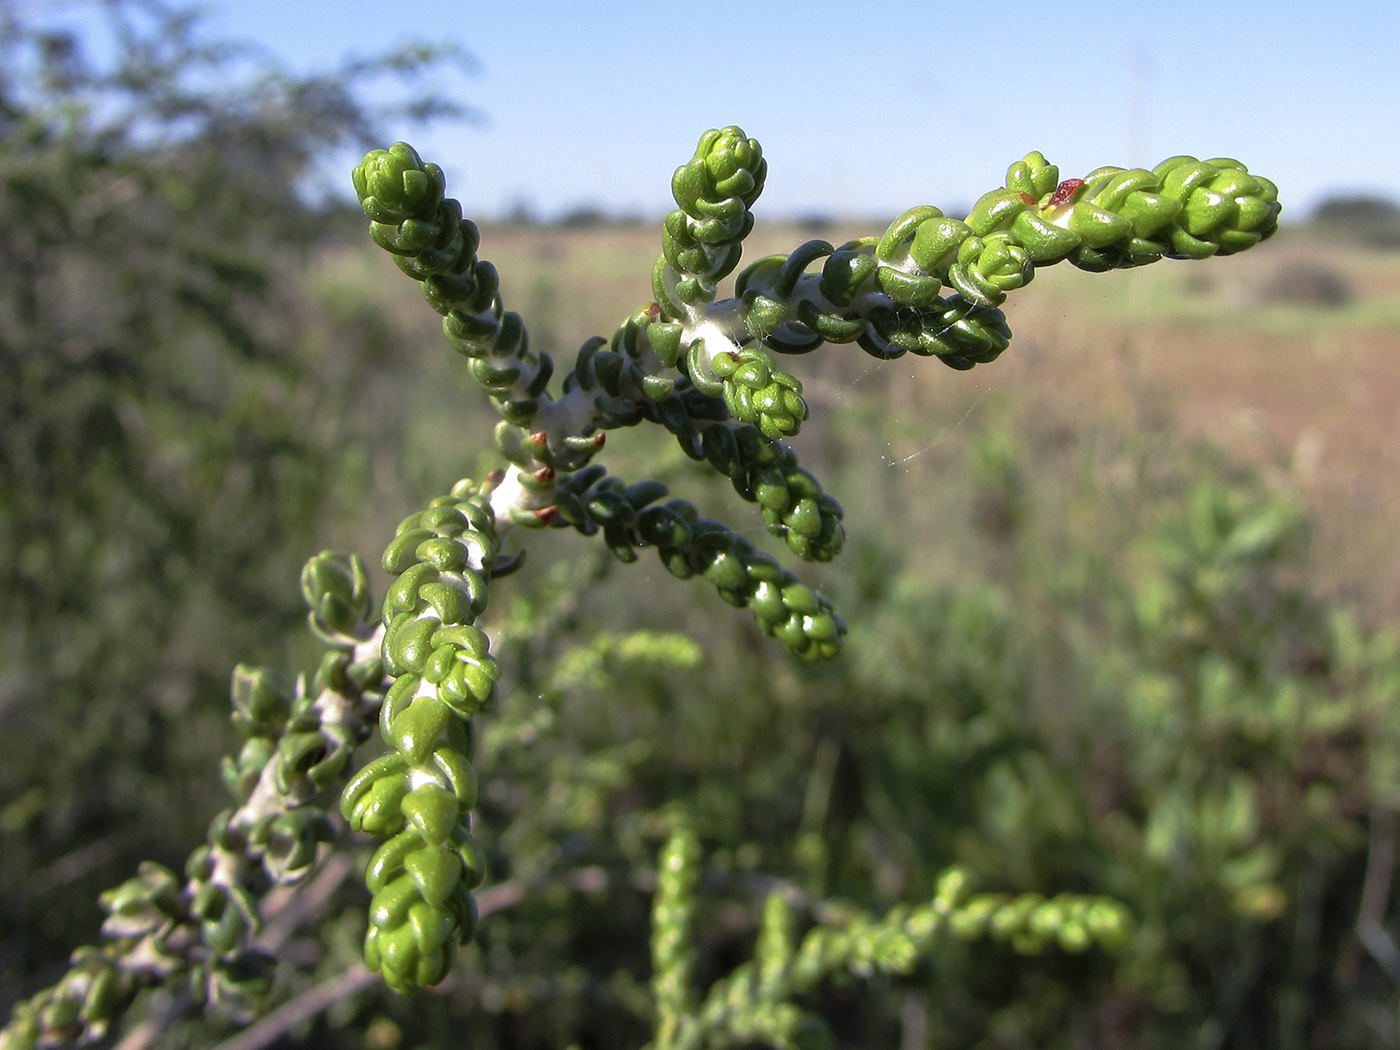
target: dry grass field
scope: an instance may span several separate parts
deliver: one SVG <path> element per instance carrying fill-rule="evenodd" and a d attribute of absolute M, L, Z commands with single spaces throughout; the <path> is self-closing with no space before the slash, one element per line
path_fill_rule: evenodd
<path fill-rule="evenodd" d="M 1288 230 L 1245 256 L 1190 265 L 1170 263 L 1095 279 L 1060 267 L 1045 273 L 1008 310 L 1014 325 L 1030 336 L 1005 354 L 1006 377 L 1020 397 L 1065 399 L 1087 418 L 1106 412 L 1141 425 L 1143 412 L 1163 413 L 1184 439 L 1204 438 L 1301 498 L 1315 516 L 1316 565 L 1324 584 L 1378 616 L 1394 620 L 1400 613 L 1400 546 L 1393 538 L 1400 523 L 1400 256 L 1348 251 Z"/>
<path fill-rule="evenodd" d="M 797 442 L 805 460 L 818 465 L 831 453 L 830 430 L 820 424 L 861 397 L 885 407 L 880 456 L 910 483 L 965 450 L 978 428 L 992 419 L 1035 441 L 1063 440 L 1096 427 L 1171 429 L 1177 441 L 1207 440 L 1301 499 L 1316 519 L 1314 558 L 1319 582 L 1376 619 L 1400 620 L 1400 545 L 1391 538 L 1400 527 L 1400 255 L 1328 243 L 1304 229 L 1288 229 L 1246 255 L 1194 264 L 1167 262 L 1135 271 L 1093 276 L 1062 265 L 1041 271 L 1031 286 L 1013 294 L 1006 308 L 1016 338 L 1001 360 L 958 374 L 932 361 L 908 359 L 880 365 L 853 347 L 827 347 L 790 367 L 803 380 L 815 419 Z M 648 274 L 660 242 L 655 227 L 582 229 L 496 227 L 483 229 L 481 254 L 499 268 L 507 306 L 524 315 L 535 344 L 565 361 L 588 334 L 607 334 L 627 312 L 649 299 Z M 435 321 L 407 281 L 394 281 L 377 250 L 328 254 L 319 278 L 392 301 L 392 311 L 429 346 L 439 341 Z M 878 226 L 803 230 L 759 227 L 747 244 L 746 259 L 788 249 L 814 235 L 834 242 L 879 231 Z M 857 527 L 864 508 L 838 492 Z"/>

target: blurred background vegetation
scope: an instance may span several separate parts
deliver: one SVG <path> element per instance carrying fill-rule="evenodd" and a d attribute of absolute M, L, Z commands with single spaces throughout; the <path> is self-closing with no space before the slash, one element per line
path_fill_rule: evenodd
<path fill-rule="evenodd" d="M 668 804 L 689 801 L 707 845 L 702 979 L 717 977 L 748 952 L 772 877 L 874 909 L 929 896 L 937 871 L 960 862 L 987 888 L 1113 894 L 1137 917 L 1131 942 L 1117 955 L 1019 957 L 1007 947 L 953 945 L 909 979 L 825 989 L 817 1004 L 850 1047 L 1400 1047 L 1400 922 L 1394 900 L 1400 779 L 1397 508 L 1400 504 L 1400 211 L 1387 200 L 1337 198 L 1244 258 L 1100 276 L 1047 270 L 1008 307 L 1016 345 L 997 365 L 958 375 L 925 360 L 879 365 L 848 348 L 829 348 L 802 371 L 814 412 L 798 451 L 846 506 L 851 540 L 841 561 L 805 573 L 837 600 L 852 628 L 845 658 L 830 667 L 797 666 L 704 588 L 673 581 L 653 559 L 622 567 L 570 535 L 530 536 L 527 568 L 496 588 L 489 620 L 509 676 L 497 711 L 482 720 L 480 838 L 492 850 L 493 913 L 445 986 L 410 1000 L 362 990 L 283 1034 L 281 1044 L 350 1048 L 640 1046 L 648 1036 L 646 928 L 650 872 Z M 69 950 L 97 937 L 97 895 L 151 857 L 177 869 L 224 801 L 215 766 L 235 744 L 225 694 L 234 662 L 308 667 L 296 577 L 302 560 L 325 545 L 377 554 L 397 519 L 462 475 L 488 470 L 492 413 L 445 351 L 432 314 L 363 234 L 359 216 L 306 190 L 329 150 L 409 136 L 406 120 L 448 112 L 429 92 L 394 114 L 372 110 L 357 92 L 372 75 L 412 75 L 461 57 L 417 48 L 313 78 L 293 78 L 203 38 L 191 16 L 150 5 L 107 4 L 113 32 L 101 47 L 37 28 L 0 2 L 0 943 L 0 999 L 7 1004 L 57 979 Z M 592 214 L 554 227 L 519 221 L 486 227 L 482 247 L 539 345 L 562 357 L 646 299 L 657 230 Z M 352 964 L 362 932 L 363 889 L 335 869 L 318 882 L 323 916 L 284 934 L 278 1001 L 320 986 Z M 653 476 L 734 525 L 754 519 L 725 484 L 648 435 L 613 433 L 608 450 L 623 477 Z M 233 1030 L 151 998 L 145 1047 L 210 1046 Z M 759 228 L 749 256 L 876 231 L 811 217 L 800 228 Z"/>

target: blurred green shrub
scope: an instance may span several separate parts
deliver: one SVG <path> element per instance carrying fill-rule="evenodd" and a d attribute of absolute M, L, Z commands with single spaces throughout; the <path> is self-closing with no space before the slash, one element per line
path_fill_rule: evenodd
<path fill-rule="evenodd" d="M 207 774 L 228 745 L 227 674 L 240 655 L 269 652 L 303 616 L 292 582 L 318 528 L 324 528 L 332 489 L 351 506 L 365 487 L 351 452 L 370 433 L 362 391 L 386 362 L 388 326 L 367 311 L 322 304 L 299 278 L 313 245 L 342 228 L 339 211 L 311 203 L 307 181 L 329 148 L 371 136 L 382 114 L 362 103 L 349 85 L 416 70 L 450 55 L 421 47 L 318 77 L 291 77 L 203 37 L 194 15 L 153 3 L 96 3 L 76 15 L 105 28 L 105 46 L 36 18 L 27 6 L 7 0 L 0 5 L 0 584 L 5 628 L 0 634 L 0 708 L 8 731 L 0 739 L 0 969 L 6 999 L 67 955 L 74 920 L 96 921 L 95 893 L 146 856 L 175 861 L 199 835 L 219 792 Z M 447 111 L 430 95 L 412 102 L 420 114 Z"/>
<path fill-rule="evenodd" d="M 966 469 L 923 498 L 947 504 L 956 492 L 986 543 L 961 582 L 929 577 L 900 548 L 907 521 L 852 552 L 846 575 L 827 583 L 854 609 L 847 658 L 819 668 L 774 661 L 751 630 L 705 606 L 665 610 L 678 635 L 607 633 L 614 620 L 657 619 L 601 556 L 526 574 L 506 613 L 499 652 L 513 686 L 482 736 L 480 836 L 492 851 L 493 882 L 511 888 L 510 904 L 485 922 L 444 995 L 409 1012 L 367 996 L 350 1016 L 393 1014 L 406 1046 L 462 1019 L 474 1046 L 639 1045 L 650 1027 L 645 948 L 650 872 L 668 800 L 687 798 L 706 850 L 700 982 L 720 977 L 752 949 L 764 894 L 782 878 L 819 900 L 844 900 L 877 911 L 929 892 L 938 871 L 956 862 L 1006 891 L 1110 893 L 1134 914 L 1133 937 L 1119 953 L 1022 958 L 1009 947 L 955 946 L 909 977 L 825 988 L 813 1001 L 843 1046 L 1018 1047 L 1381 1047 L 1398 1045 L 1394 865 L 1400 648 L 1393 633 L 1370 634 L 1308 584 L 1307 521 L 1293 502 L 1207 453 L 1110 434 L 1081 433 L 1073 444 L 1081 466 L 1068 472 L 1032 433 L 995 427 L 969 439 Z"/>

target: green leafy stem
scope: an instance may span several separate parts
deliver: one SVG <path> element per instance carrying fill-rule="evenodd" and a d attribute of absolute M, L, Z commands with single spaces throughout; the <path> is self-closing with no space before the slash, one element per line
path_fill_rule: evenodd
<path fill-rule="evenodd" d="M 836 245 L 816 240 L 751 264 L 736 276 L 734 296 L 717 299 L 718 283 L 736 268 L 768 170 L 759 144 L 735 127 L 705 132 L 691 161 L 677 169 L 671 185 L 678 207 L 667 216 L 652 279 L 653 299 L 624 320 L 610 337 L 585 341 L 557 392 L 549 389 L 556 366 L 548 354 L 533 352 L 520 315 L 504 310 L 496 269 L 476 256 L 481 233 L 446 193 L 443 173 L 404 143 L 368 154 L 353 176 L 374 240 L 390 252 L 444 319 L 444 331 L 503 416 L 496 445 L 510 465 L 490 500 L 501 529 L 568 525 L 602 534 L 615 551 L 622 548 L 616 522 L 591 530 L 576 505 L 581 485 L 568 480 L 604 448 L 606 430 L 649 422 L 666 427 L 688 455 L 720 469 L 742 497 L 759 505 L 765 527 L 805 561 L 827 562 L 839 554 L 845 537 L 841 508 L 784 443 L 809 416 L 799 380 L 777 369 L 772 354 L 805 354 L 826 343 L 854 343 L 881 360 L 915 352 L 962 370 L 997 357 L 1012 337 L 999 306 L 1008 293 L 1030 282 L 1037 268 L 1063 261 L 1092 272 L 1244 251 L 1276 231 L 1279 212 L 1276 187 L 1232 159 L 1171 158 L 1151 170 L 1102 167 L 1081 178 L 1063 179 L 1038 151 L 1011 165 L 1002 186 L 984 195 L 961 221 L 927 205 L 906 211 L 883 234 Z M 838 653 L 844 626 L 832 638 L 824 618 L 814 633 L 771 631 L 795 654 L 824 659 Z"/>
<path fill-rule="evenodd" d="M 777 370 L 771 353 L 804 354 L 826 343 L 853 343 L 882 360 L 914 352 L 962 369 L 996 358 L 1011 338 L 999 304 L 1043 267 L 1063 260 L 1090 272 L 1243 251 L 1277 230 L 1276 187 L 1229 159 L 1170 158 L 1152 170 L 1105 168 L 1065 181 L 1040 153 L 1030 153 L 960 221 L 928 206 L 907 211 L 881 235 L 839 245 L 811 240 L 788 255 L 764 257 L 737 274 L 733 296 L 718 299 L 718 284 L 736 268 L 768 170 L 758 144 L 733 127 L 709 131 L 672 181 L 677 207 L 666 218 L 649 301 L 623 320 L 610 339 L 589 339 L 556 389 L 551 356 L 531 350 L 523 320 L 503 308 L 497 271 L 477 256 L 480 231 L 445 194 L 443 173 L 403 143 L 368 154 L 353 176 L 373 237 L 415 281 L 502 417 L 494 440 L 503 465 L 480 482 L 462 481 L 401 524 L 382 561 L 394 580 L 374 623 L 367 569 L 358 557 L 325 552 L 308 562 L 301 580 L 312 630 L 328 647 L 315 676 L 290 683 L 269 669 L 239 667 L 230 690 L 242 749 L 224 761 L 223 778 L 238 805 L 217 815 L 181 878 L 154 863 L 103 897 L 105 945 L 79 949 L 62 981 L 19 1004 L 0 1038 L 0 1050 L 56 1046 L 102 1038 L 143 987 L 182 980 L 196 1000 L 247 1017 L 269 984 L 271 960 L 256 949 L 261 899 L 270 887 L 303 881 L 338 831 L 320 799 L 343 786 L 339 812 L 350 829 L 381 840 L 365 875 L 372 897 L 364 956 L 392 989 L 404 990 L 440 982 L 478 920 L 473 891 L 485 876 L 484 855 L 472 836 L 474 717 L 490 707 L 500 672 L 479 625 L 491 583 L 520 563 L 502 548 L 512 528 L 569 527 L 600 539 L 624 562 L 651 546 L 675 577 L 702 577 L 797 656 L 825 660 L 838 654 L 847 629 L 830 602 L 725 523 L 706 518 L 655 480 L 626 484 L 595 463 L 608 430 L 647 422 L 666 428 L 690 457 L 716 468 L 800 559 L 827 563 L 842 550 L 843 510 L 784 442 L 809 416 L 798 380 Z M 966 877 L 949 872 L 931 904 L 874 918 L 857 911 L 816 924 L 797 944 L 792 909 L 781 894 L 769 897 L 755 961 L 717 983 L 697 1006 L 692 918 L 699 843 L 679 825 L 660 861 L 653 936 L 658 1048 L 764 1042 L 802 1048 L 823 1041 L 820 1024 L 792 1001 L 835 972 L 903 972 L 944 934 L 1000 936 L 1029 951 L 1053 942 L 1074 951 L 1121 936 L 1122 910 L 1098 898 L 965 896 Z M 377 724 L 387 751 L 351 775 L 354 753 Z"/>
<path fill-rule="evenodd" d="M 1110 949 L 1123 943 L 1129 931 L 1129 918 L 1120 903 L 1101 897 L 1061 894 L 1048 898 L 1038 894 L 970 894 L 971 878 L 963 869 L 949 869 L 939 879 L 933 900 L 917 907 L 900 906 L 877 918 L 852 905 L 826 905 L 799 942 L 796 936 L 798 917 L 791 894 L 779 888 L 767 896 L 753 958 L 713 984 L 702 1002 L 694 985 L 698 951 L 693 930 L 701 852 L 694 830 L 680 820 L 660 853 L 652 916 L 652 989 L 657 1018 L 652 1050 L 719 1050 L 724 1047 L 762 1044 L 786 1050 L 821 1050 L 833 1044 L 823 1019 L 795 1002 L 826 981 L 848 975 L 862 977 L 909 973 L 921 959 L 936 955 L 946 937 L 969 941 L 984 937 L 1007 942 L 1022 954 L 1035 954 L 1053 947 L 1076 954 L 1096 945 Z"/>
<path fill-rule="evenodd" d="M 379 712 L 384 685 L 383 634 L 368 623 L 370 600 L 366 567 L 357 557 L 325 552 L 309 560 L 301 576 L 312 631 L 328 646 L 316 674 L 291 683 L 272 669 L 239 666 L 231 683 L 232 721 L 244 740 L 240 752 L 223 760 L 222 780 L 239 805 L 218 814 L 210 824 L 207 840 L 188 857 L 184 881 L 159 863 L 143 863 L 137 875 L 102 895 L 104 945 L 79 948 L 66 975 L 55 985 L 18 1004 L 9 1024 L 0 1033 L 0 1050 L 70 1045 L 102 1038 L 143 989 L 156 984 L 183 985 L 192 999 L 237 1020 L 253 1017 L 271 984 L 273 960 L 254 944 L 263 923 L 260 904 L 270 887 L 298 884 L 313 871 L 336 833 L 320 799 L 343 784 L 356 749 L 367 739 Z"/>

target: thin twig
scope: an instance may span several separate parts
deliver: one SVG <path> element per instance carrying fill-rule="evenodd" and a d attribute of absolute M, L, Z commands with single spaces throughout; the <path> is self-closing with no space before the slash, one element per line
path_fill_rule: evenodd
<path fill-rule="evenodd" d="M 57 859 L 38 872 L 33 880 L 41 892 L 47 892 L 75 881 L 106 864 L 119 854 L 119 838 L 114 835 L 91 842 Z"/>
<path fill-rule="evenodd" d="M 312 1018 L 342 999 L 371 987 L 380 980 L 379 975 L 357 962 L 341 975 L 311 989 L 281 1006 L 233 1037 L 218 1045 L 214 1050 L 260 1050 L 277 1039 L 294 1026 Z"/>
<path fill-rule="evenodd" d="M 342 974 L 311 989 L 274 1010 L 241 1032 L 220 1044 L 213 1050 L 261 1050 L 298 1024 L 314 1017 L 342 999 L 372 987 L 380 980 L 379 975 L 357 962 Z M 508 909 L 523 901 L 530 887 L 518 882 L 505 882 L 477 894 L 478 914 L 482 917 Z M 573 888 L 589 892 L 605 888 L 610 880 L 608 873 L 600 868 L 586 868 L 572 873 L 562 881 Z M 338 884 L 338 880 L 325 891 L 328 896 Z M 139 1046 L 122 1050 L 143 1050 Z M 315 888 L 308 885 L 308 895 Z M 325 870 L 315 881 L 320 882 Z"/>
<path fill-rule="evenodd" d="M 145 1050 L 165 1026 L 156 1018 L 148 1018 L 127 1032 L 118 1043 L 114 1046 L 113 1050 Z"/>
<path fill-rule="evenodd" d="M 920 991 L 911 990 L 905 993 L 901 1016 L 901 1029 L 900 1050 L 922 1050 L 926 1043 L 928 1027 L 928 1014 L 927 1005 Z"/>
<path fill-rule="evenodd" d="M 1382 925 L 1388 901 L 1396 860 L 1396 846 L 1394 832 L 1394 815 L 1377 806 L 1371 812 L 1371 839 L 1367 865 L 1355 929 L 1355 935 L 1348 945 L 1337 967 L 1337 981 L 1344 987 L 1353 987 L 1359 976 L 1361 954 L 1363 946 L 1392 977 L 1396 964 L 1394 943 L 1386 936 Z"/>
<path fill-rule="evenodd" d="M 351 872 L 353 864 L 351 857 L 345 852 L 336 852 L 328 858 L 312 880 L 291 890 L 281 900 L 273 900 L 270 893 L 265 914 L 265 925 L 255 944 L 257 948 L 276 954 L 289 937 L 304 923 L 316 916 Z"/>
<path fill-rule="evenodd" d="M 336 853 L 331 856 L 312 880 L 299 886 L 275 891 L 265 900 L 267 921 L 263 931 L 255 943 L 255 947 L 275 954 L 300 925 L 316 915 L 352 870 L 352 861 L 346 853 Z M 145 1050 L 192 1004 L 187 994 L 183 994 L 158 1016 L 151 1017 L 129 1030 L 111 1050 Z M 234 1038 L 240 1038 L 279 1013 L 275 1011 Z M 284 1027 L 269 1038 L 275 1039 L 280 1031 L 297 1023 L 301 1017 L 283 1021 Z M 306 1016 L 311 1016 L 333 1003 L 333 999 Z M 341 995 L 353 994 L 356 988 L 341 991 Z M 298 999 L 286 1004 L 282 1009 L 302 1001 Z"/>
<path fill-rule="evenodd" d="M 111 1050 L 145 1050 L 176 1020 L 187 1012 L 193 1005 L 193 1000 L 187 991 L 182 990 L 172 997 L 166 1008 L 130 1029 Z"/>

